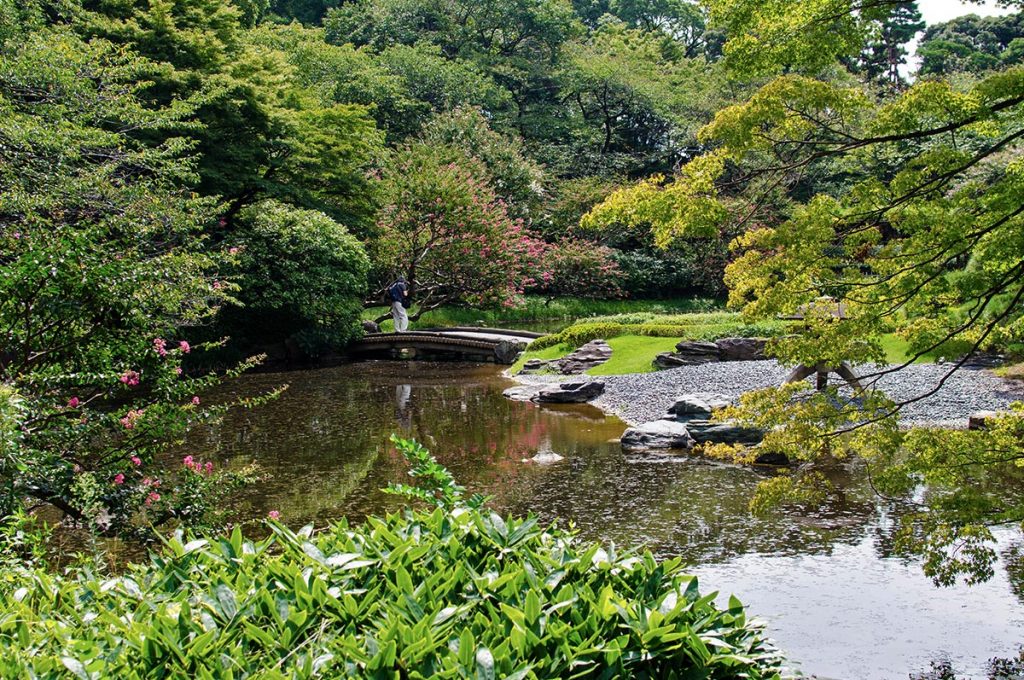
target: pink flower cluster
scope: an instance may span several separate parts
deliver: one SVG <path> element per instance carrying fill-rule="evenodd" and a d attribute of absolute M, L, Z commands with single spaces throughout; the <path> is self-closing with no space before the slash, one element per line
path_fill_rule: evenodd
<path fill-rule="evenodd" d="M 119 379 L 121 383 L 130 386 L 137 386 L 140 381 L 140 374 L 132 369 L 122 374 Z"/>
<path fill-rule="evenodd" d="M 268 512 L 268 518 L 272 520 L 278 520 L 280 517 L 280 512 L 276 510 L 272 510 Z"/>
<path fill-rule="evenodd" d="M 80 399 L 76 396 L 74 396 L 69 399 L 67 403 L 67 407 L 72 409 L 77 408 L 80 404 Z"/>
<path fill-rule="evenodd" d="M 182 353 L 186 354 L 190 353 L 191 349 L 190 344 L 186 341 L 182 340 L 179 344 L 179 348 Z"/>
<path fill-rule="evenodd" d="M 140 457 L 132 455 L 130 459 L 134 466 L 140 466 L 142 465 L 142 461 Z"/>
<path fill-rule="evenodd" d="M 193 456 L 187 455 L 182 462 L 184 467 L 196 473 L 209 475 L 212 474 L 214 467 L 213 463 L 208 461 L 205 464 L 200 461 L 195 460 Z"/>
<path fill-rule="evenodd" d="M 137 422 L 142 416 L 144 413 L 144 409 L 137 409 L 139 410 L 131 409 L 125 416 L 120 419 L 120 422 L 124 428 L 129 430 L 134 429 Z"/>
<path fill-rule="evenodd" d="M 153 340 L 154 347 L 159 356 L 163 357 L 167 356 L 168 352 L 166 348 L 166 340 L 158 337 Z"/>

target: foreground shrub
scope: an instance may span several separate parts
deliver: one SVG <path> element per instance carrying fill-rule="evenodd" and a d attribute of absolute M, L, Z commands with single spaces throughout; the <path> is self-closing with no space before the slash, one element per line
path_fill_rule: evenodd
<path fill-rule="evenodd" d="M 696 578 L 682 573 L 679 559 L 659 563 L 649 554 L 627 557 L 594 545 L 579 545 L 568 532 L 537 527 L 536 519 L 508 520 L 482 510 L 431 511 L 370 519 L 358 528 L 341 523 L 315 536 L 309 526 L 296 534 L 278 524 L 269 539 L 250 543 L 236 530 L 229 538 L 186 540 L 177 535 L 148 565 L 135 567 L 120 578 L 106 579 L 84 571 L 65 578 L 38 571 L 3 586 L 0 592 L 0 637 L 5 650 L 0 666 L 1 677 L 384 677 L 488 677 L 513 678 L 598 677 L 777 677 L 779 658 L 734 598 L 726 611 L 714 607 L 715 594 L 700 596 Z"/>
<path fill-rule="evenodd" d="M 296 533 L 275 522 L 269 539 L 247 542 L 237 528 L 228 538 L 187 540 L 178 533 L 148 565 L 135 566 L 120 578 L 104 579 L 84 570 L 65 577 L 25 570 L 0 586 L 0 640 L 6 652 L 0 660 L 0 677 L 88 677 L 306 678 L 310 677 L 451 678 L 611 678 L 778 678 L 781 660 L 733 597 L 725 611 L 714 606 L 715 593 L 701 597 L 695 577 L 683 574 L 679 559 L 659 563 L 650 555 L 622 555 L 598 545 L 580 545 L 569 531 L 538 527 L 536 518 L 506 519 L 480 508 L 481 498 L 463 499 L 461 489 L 427 451 L 413 442 L 396 441 L 418 486 L 392 485 L 390 491 L 438 506 L 431 512 L 409 511 L 352 527 L 342 522 L 315 536 L 310 526 Z"/>

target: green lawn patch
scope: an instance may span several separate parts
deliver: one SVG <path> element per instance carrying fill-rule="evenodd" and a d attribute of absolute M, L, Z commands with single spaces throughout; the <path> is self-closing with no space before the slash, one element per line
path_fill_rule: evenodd
<path fill-rule="evenodd" d="M 610 360 L 590 370 L 588 374 L 593 376 L 614 375 L 651 372 L 655 370 L 652 362 L 657 354 L 674 350 L 678 338 L 647 337 L 642 336 L 627 335 L 609 339 L 608 343 L 613 352 Z"/>

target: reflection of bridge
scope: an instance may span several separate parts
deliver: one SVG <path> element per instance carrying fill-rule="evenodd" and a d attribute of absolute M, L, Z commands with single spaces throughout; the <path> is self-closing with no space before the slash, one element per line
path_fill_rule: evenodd
<path fill-rule="evenodd" d="M 348 347 L 348 351 L 351 355 L 360 357 L 375 356 L 379 358 L 456 359 L 510 364 L 514 363 L 518 355 L 530 341 L 542 335 L 537 333 L 515 330 L 463 327 L 427 329 L 400 333 L 378 333 L 368 334 Z"/>

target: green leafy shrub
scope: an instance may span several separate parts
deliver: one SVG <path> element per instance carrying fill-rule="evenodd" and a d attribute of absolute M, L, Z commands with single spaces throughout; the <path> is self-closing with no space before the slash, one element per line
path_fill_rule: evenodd
<path fill-rule="evenodd" d="M 238 251 L 242 307 L 224 311 L 224 322 L 229 328 L 238 329 L 248 342 L 258 345 L 280 342 L 294 342 L 307 356 L 316 356 L 323 350 L 342 346 L 360 334 L 359 322 L 366 290 L 369 261 L 360 242 L 341 225 L 323 213 L 299 209 L 273 201 L 265 201 L 242 213 L 243 228 L 239 235 Z"/>
<path fill-rule="evenodd" d="M 0 587 L 0 636 L 6 649 L 0 663 L 1 677 L 394 678 L 592 678 L 779 678 L 781 659 L 734 597 L 724 611 L 715 606 L 716 593 L 700 596 L 696 577 L 684 574 L 678 558 L 659 563 L 652 555 L 617 554 L 614 548 L 579 544 L 571 532 L 537 526 L 537 518 L 509 519 L 465 504 L 449 473 L 413 442 L 397 442 L 423 486 L 401 489 L 438 506 L 430 512 L 409 511 L 349 527 L 344 521 L 314 535 L 311 525 L 296 533 L 275 522 L 269 539 L 247 542 L 237 528 L 228 538 L 187 540 L 177 533 L 147 565 L 134 566 L 120 578 L 104 579 L 84 569 L 62 577 L 39 571 L 22 573 Z"/>
<path fill-rule="evenodd" d="M 568 327 L 560 332 L 535 339 L 529 346 L 529 351 L 535 351 L 562 344 L 578 347 L 594 339 L 605 339 L 622 335 L 634 335 L 654 337 L 675 337 L 691 339 L 713 340 L 725 337 L 776 337 L 786 332 L 787 326 L 781 322 L 764 322 L 756 324 L 745 324 L 735 315 L 720 313 L 690 315 L 692 320 L 685 315 L 659 316 L 654 314 L 639 313 L 610 316 L 593 322 L 579 323 Z M 719 318 L 727 318 L 727 322 L 720 322 Z"/>

